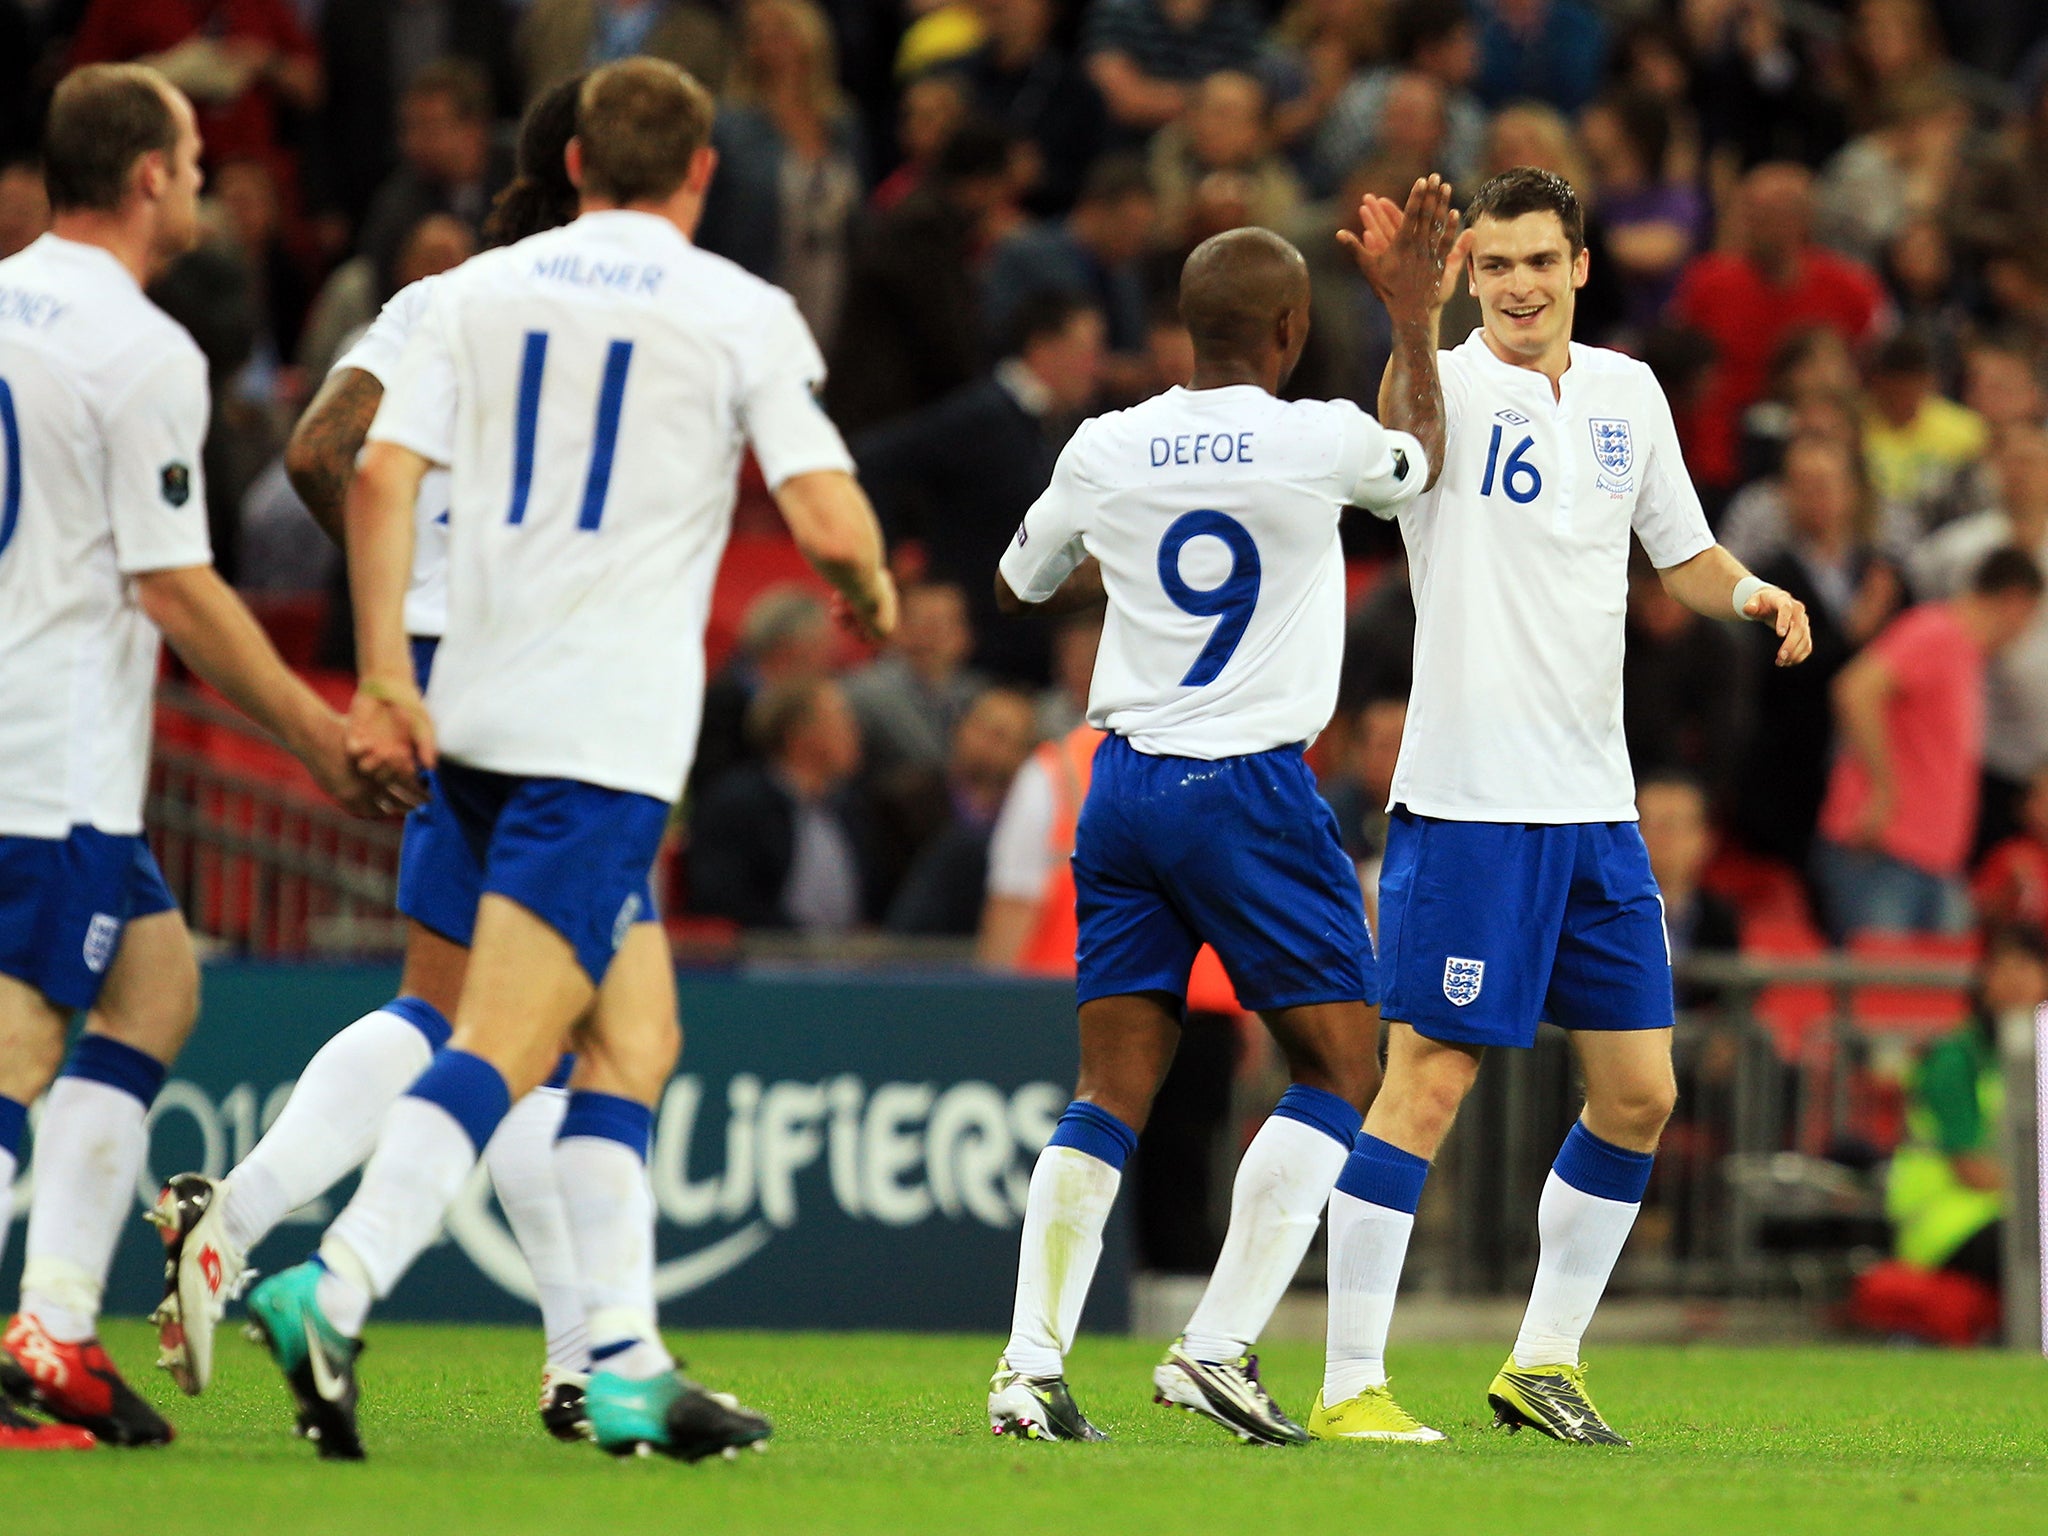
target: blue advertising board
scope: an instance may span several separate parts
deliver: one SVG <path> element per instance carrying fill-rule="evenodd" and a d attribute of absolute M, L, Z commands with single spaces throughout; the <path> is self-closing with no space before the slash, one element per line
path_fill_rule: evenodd
<path fill-rule="evenodd" d="M 1033 1160 L 1071 1094 L 1077 1055 L 1071 983 L 981 977 L 975 974 L 685 973 L 678 979 L 686 1047 L 659 1108 L 649 1172 L 659 1215 L 657 1288 L 669 1326 L 1008 1330 L 1018 1228 Z M 398 976 L 390 966 L 222 963 L 207 967 L 201 1024 L 152 1113 L 150 1162 L 138 1187 L 137 1219 L 123 1239 L 106 1297 L 109 1314 L 145 1314 L 161 1295 L 161 1248 L 139 1214 L 163 1177 L 193 1167 L 220 1174 L 248 1150 L 281 1106 L 297 1071 L 331 1032 L 390 997 Z M 379 1316 L 455 1322 L 532 1318 L 532 1283 L 481 1169 L 451 1211 L 443 1239 L 425 1255 Z M 1129 1326 L 1129 1251 L 1124 1222 L 1112 1223 L 1087 1325 L 1112 1331 Z M 324 1200 L 295 1213 L 253 1257 L 268 1272 L 302 1258 L 337 1206 Z M 11 1309 L 33 1172 L 32 1141 L 0 1277 L 0 1304 Z"/>

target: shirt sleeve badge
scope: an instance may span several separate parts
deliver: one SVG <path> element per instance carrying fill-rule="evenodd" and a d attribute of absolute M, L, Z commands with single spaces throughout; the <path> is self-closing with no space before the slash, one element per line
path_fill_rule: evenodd
<path fill-rule="evenodd" d="M 191 468 L 183 462 L 175 461 L 163 466 L 160 472 L 160 489 L 163 500 L 173 508 L 184 507 L 191 495 Z"/>

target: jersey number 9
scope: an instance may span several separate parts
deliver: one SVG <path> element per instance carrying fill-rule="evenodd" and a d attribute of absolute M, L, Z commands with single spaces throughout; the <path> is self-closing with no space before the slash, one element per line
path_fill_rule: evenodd
<path fill-rule="evenodd" d="M 1212 682 L 1228 664 L 1249 625 L 1258 600 L 1261 581 L 1261 559 L 1252 535 L 1240 522 L 1217 510 L 1196 510 L 1182 515 L 1167 530 L 1158 548 L 1158 575 L 1166 595 L 1177 607 L 1192 615 L 1218 618 L 1204 646 L 1180 682 L 1183 687 L 1200 687 Z M 1190 540 L 1203 535 L 1219 539 L 1231 550 L 1231 571 L 1219 585 L 1206 589 L 1191 588 L 1180 574 L 1179 564 L 1182 551 Z"/>
<path fill-rule="evenodd" d="M 1497 465 L 1501 471 L 1501 485 L 1510 500 L 1519 505 L 1527 505 L 1541 493 L 1542 481 L 1540 473 L 1524 456 L 1534 444 L 1533 436 L 1525 435 L 1511 450 L 1504 465 L 1498 465 L 1503 438 L 1502 426 L 1496 423 L 1493 427 L 1481 490 L 1481 496 L 1491 496 L 1494 490 Z"/>
<path fill-rule="evenodd" d="M 624 390 L 633 351 L 632 341 L 612 340 L 609 345 L 598 402 L 592 449 L 578 523 L 579 528 L 593 532 L 600 527 L 615 455 Z M 517 407 L 512 492 L 507 522 L 516 526 L 524 522 L 532 481 L 543 379 L 549 339 L 546 332 L 530 331 L 525 336 Z"/>

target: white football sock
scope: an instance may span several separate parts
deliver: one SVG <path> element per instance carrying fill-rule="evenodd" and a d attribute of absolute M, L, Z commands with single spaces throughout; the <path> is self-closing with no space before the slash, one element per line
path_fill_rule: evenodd
<path fill-rule="evenodd" d="M 501 1207 L 532 1273 L 545 1333 L 548 1366 L 582 1373 L 589 1368 L 586 1308 L 580 1292 L 576 1256 L 556 1170 L 555 1140 L 569 1101 L 566 1090 L 543 1087 L 526 1094 L 500 1124 L 483 1153 Z"/>
<path fill-rule="evenodd" d="M 288 1213 L 324 1194 L 370 1155 L 386 1112 L 427 1067 L 434 1051 L 420 1029 L 397 1014 L 381 1008 L 355 1021 L 331 1038 L 306 1065 L 277 1120 L 227 1180 L 223 1212 L 228 1239 L 246 1253 L 263 1240 Z"/>
<path fill-rule="evenodd" d="M 1586 1194 L 1552 1172 L 1547 1178 L 1539 1204 L 1540 1259 L 1530 1299 L 1514 1350 L 1515 1363 L 1522 1368 L 1551 1364 L 1578 1364 L 1580 1344 L 1640 1209 L 1640 1203 L 1625 1203 Z"/>
<path fill-rule="evenodd" d="M 1399 1281 L 1414 1224 L 1414 1216 L 1334 1189 L 1329 1202 L 1328 1276 L 1329 1304 L 1324 1402 L 1333 1405 L 1386 1382 L 1384 1356 Z"/>
<path fill-rule="evenodd" d="M 17 1169 L 16 1155 L 0 1149 L 0 1261 L 4 1261 L 13 1212 L 13 1184 Z"/>
<path fill-rule="evenodd" d="M 1230 1223 L 1215 1271 L 1184 1332 L 1185 1350 L 1192 1359 L 1213 1362 L 1233 1361 L 1244 1354 L 1263 1328 L 1294 1277 L 1320 1223 L 1321 1214 L 1351 1149 L 1321 1130 L 1288 1116 L 1269 1116 L 1245 1152 L 1234 1183 Z"/>
<path fill-rule="evenodd" d="M 555 1171 L 573 1242 L 588 1321 L 588 1342 L 598 1370 L 644 1380 L 673 1369 L 675 1363 L 660 1341 L 653 1290 L 655 1209 L 644 1160 L 631 1148 L 609 1137 L 570 1135 L 555 1143 Z"/>
<path fill-rule="evenodd" d="M 1020 1260 L 1012 1332 L 1003 1354 L 1011 1368 L 1032 1377 L 1058 1376 L 1073 1341 L 1102 1248 L 1102 1234 L 1121 1181 L 1121 1172 L 1095 1156 L 1066 1145 L 1048 1145 L 1039 1153 L 1030 1183 L 1020 1242 Z"/>
<path fill-rule="evenodd" d="M 53 1339 L 68 1344 L 93 1337 L 108 1269 L 119 1237 L 137 1205 L 137 1184 L 148 1153 L 144 1105 L 133 1094 L 89 1078 L 66 1075 L 51 1086 L 36 1141 L 36 1175 L 27 1230 L 20 1310 L 36 1316 Z"/>
<path fill-rule="evenodd" d="M 319 1253 L 331 1272 L 322 1282 L 318 1303 L 331 1321 L 345 1333 L 359 1333 L 370 1299 L 387 1296 L 420 1253 L 433 1241 L 449 1208 L 478 1159 L 469 1131 L 440 1104 L 408 1093 L 391 1106 L 354 1198 L 328 1230 Z"/>

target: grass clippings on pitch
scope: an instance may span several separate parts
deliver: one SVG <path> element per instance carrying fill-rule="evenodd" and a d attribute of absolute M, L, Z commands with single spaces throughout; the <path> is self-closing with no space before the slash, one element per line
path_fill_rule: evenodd
<path fill-rule="evenodd" d="M 1149 1403 L 1156 1343 L 1088 1338 L 1071 1363 L 1075 1395 L 1114 1441 L 1104 1446 L 1018 1444 L 990 1437 L 981 1407 L 998 1341 L 950 1336 L 717 1334 L 686 1340 L 697 1374 L 772 1415 L 779 1430 L 771 1452 L 730 1463 L 623 1462 L 547 1440 L 534 1413 L 539 1338 L 531 1330 L 374 1326 L 362 1371 L 367 1465 L 324 1465 L 290 1435 L 286 1393 L 262 1354 L 224 1330 L 215 1389 L 202 1401 L 185 1400 L 148 1364 L 154 1344 L 141 1324 L 111 1323 L 105 1341 L 134 1382 L 177 1423 L 181 1439 L 167 1450 L 0 1456 L 0 1530 L 73 1536 L 241 1536 L 456 1532 L 711 1536 L 733 1533 L 1176 1533 L 1564 1536 L 1938 1532 L 1951 1536 L 2048 1533 L 2048 1364 L 2026 1356 L 1847 1349 L 1595 1348 L 1592 1388 L 1605 1413 L 1637 1446 L 1618 1453 L 1492 1432 L 1483 1394 L 1501 1350 L 1433 1345 L 1396 1350 L 1400 1398 L 1451 1438 L 1442 1446 L 1321 1445 L 1288 1451 L 1242 1447 L 1207 1422 Z M 1294 1344 L 1267 1352 L 1264 1375 L 1283 1403 L 1304 1418 L 1318 1381 L 1320 1351 Z"/>

